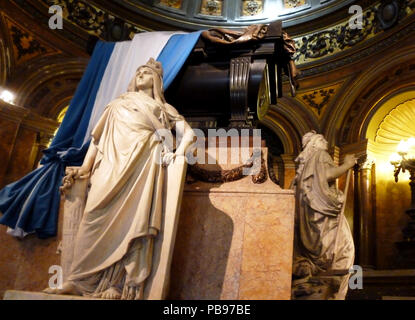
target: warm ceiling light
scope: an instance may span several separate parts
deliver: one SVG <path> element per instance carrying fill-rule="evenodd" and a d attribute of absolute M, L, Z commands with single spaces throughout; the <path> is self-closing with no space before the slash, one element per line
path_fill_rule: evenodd
<path fill-rule="evenodd" d="M 13 93 L 7 90 L 2 90 L 0 94 L 0 99 L 10 104 L 13 104 L 14 102 L 15 97 Z"/>
<path fill-rule="evenodd" d="M 397 148 L 397 151 L 398 153 L 407 154 L 410 148 L 409 144 L 407 144 L 409 143 L 403 140 L 401 140 Z"/>
<path fill-rule="evenodd" d="M 394 164 L 398 164 L 401 160 L 402 158 L 398 155 L 400 154 L 394 153 L 390 156 L 389 162 L 390 160 L 390 163 Z"/>

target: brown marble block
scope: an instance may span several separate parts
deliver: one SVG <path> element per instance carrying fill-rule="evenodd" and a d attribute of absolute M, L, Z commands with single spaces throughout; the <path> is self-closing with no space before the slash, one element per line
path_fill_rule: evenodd
<path fill-rule="evenodd" d="M 11 157 L 12 161 L 9 161 L 6 174 L 4 178 L 5 185 L 16 181 L 28 173 L 33 169 L 33 162 L 31 155 L 32 149 L 36 142 L 37 133 L 33 130 L 21 127 L 17 135 L 16 140 L 13 151 Z"/>
<path fill-rule="evenodd" d="M 12 153 L 13 148 L 17 132 L 19 128 L 19 123 L 8 119 L 2 119 L 0 114 L 0 188 L 5 185 L 4 181 L 4 177 L 10 157 Z"/>
<path fill-rule="evenodd" d="M 23 239 L 18 239 L 6 234 L 7 227 L 0 224 L 0 241 L 1 245 L 0 256 L 0 300 L 6 290 L 14 290 L 41 291 L 48 286 L 48 282 L 51 276 L 48 269 L 53 265 L 60 265 L 60 256 L 58 253 L 58 240 L 60 236 L 44 239 L 39 239 L 33 234 L 29 235 Z M 60 216 L 59 221 L 58 232 L 61 233 L 62 219 Z"/>
<path fill-rule="evenodd" d="M 294 193 L 290 190 L 283 190 L 269 179 L 263 184 L 254 184 L 250 176 L 246 176 L 240 180 L 221 184 L 213 183 L 197 182 L 185 185 L 171 273 L 171 281 L 169 298 L 174 299 L 290 299 L 291 291 L 291 277 L 293 242 L 294 210 Z M 224 169 L 230 169 L 231 165 L 219 165 Z M 266 159 L 266 148 L 263 148 L 263 155 Z M 213 165 L 204 165 L 207 169 Z"/>

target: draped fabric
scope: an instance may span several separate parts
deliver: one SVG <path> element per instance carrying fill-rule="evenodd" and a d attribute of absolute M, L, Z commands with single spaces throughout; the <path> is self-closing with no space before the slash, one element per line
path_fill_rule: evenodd
<path fill-rule="evenodd" d="M 166 46 L 160 54 L 157 60 L 162 63 L 163 68 L 164 72 L 164 76 L 163 81 L 165 90 L 169 87 L 183 66 L 192 50 L 199 39 L 202 31 L 197 31 L 192 33 L 186 34 L 182 34 L 174 35 L 169 41 Z"/>
<path fill-rule="evenodd" d="M 44 151 L 44 156 L 41 161 L 42 166 L 24 177 L 0 190 L 0 211 L 4 214 L 0 219 L 0 223 L 8 226 L 10 234 L 21 237 L 28 233 L 36 232 L 40 239 L 56 235 L 58 213 L 60 200 L 59 187 L 66 165 L 80 165 L 88 146 L 82 144 L 98 89 L 114 47 L 114 43 L 98 42 L 82 79 L 71 102 L 65 117 L 49 149 Z"/>
<path fill-rule="evenodd" d="M 155 32 L 136 35 L 133 41 L 114 43 L 98 42 L 82 79 L 71 102 L 66 115 L 49 149 L 45 150 L 41 162 L 42 166 L 24 177 L 0 190 L 0 212 L 4 214 L 0 219 L 0 223 L 8 226 L 10 235 L 22 237 L 29 233 L 35 232 L 41 238 L 50 237 L 56 235 L 60 197 L 59 188 L 66 166 L 74 166 L 81 165 L 90 142 L 90 132 L 101 116 L 105 106 L 113 99 L 126 90 L 128 84 L 140 64 L 144 64 L 152 55 L 159 55 L 165 71 L 164 76 L 164 89 L 168 87 L 182 67 L 200 36 L 200 32 L 173 35 L 168 32 Z"/>
<path fill-rule="evenodd" d="M 104 108 L 113 100 L 127 91 L 128 83 L 133 77 L 137 68 L 147 62 L 149 58 L 157 58 L 172 36 L 181 33 L 175 32 L 149 32 L 136 34 L 132 41 L 126 41 L 117 43 L 115 47 L 107 67 L 95 101 L 93 111 L 86 134 L 85 133 L 84 142 L 90 141 L 90 133 L 95 126 L 103 112 Z"/>

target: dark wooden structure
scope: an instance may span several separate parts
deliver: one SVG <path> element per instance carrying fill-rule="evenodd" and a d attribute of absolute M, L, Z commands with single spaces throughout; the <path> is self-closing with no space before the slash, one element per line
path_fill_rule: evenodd
<path fill-rule="evenodd" d="M 282 75 L 284 70 L 289 77 L 290 72 L 289 66 L 290 56 L 284 52 L 284 44 L 282 34 L 281 21 L 276 21 L 268 26 L 268 31 L 263 39 L 237 44 L 221 44 L 213 43 L 201 37 L 195 47 L 182 70 L 166 92 L 166 99 L 173 105 L 190 121 L 198 122 L 201 127 L 251 127 L 257 119 L 265 115 L 269 105 L 275 105 L 278 97 L 282 97 Z"/>

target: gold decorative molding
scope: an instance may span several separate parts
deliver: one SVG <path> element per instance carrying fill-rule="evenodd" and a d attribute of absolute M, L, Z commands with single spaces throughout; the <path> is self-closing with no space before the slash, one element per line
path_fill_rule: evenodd
<path fill-rule="evenodd" d="M 333 26 L 316 31 L 293 37 L 297 48 L 297 52 L 294 58 L 297 65 L 313 62 L 323 57 L 325 58 L 351 48 L 357 45 L 367 41 L 382 32 L 382 23 L 379 19 L 378 13 L 382 5 L 382 1 L 366 9 L 362 14 L 362 29 L 351 29 L 349 25 L 349 16 L 345 20 L 340 22 Z M 397 13 L 399 16 L 399 21 L 415 13 L 415 0 L 402 0 L 402 7 L 401 11 Z"/>

